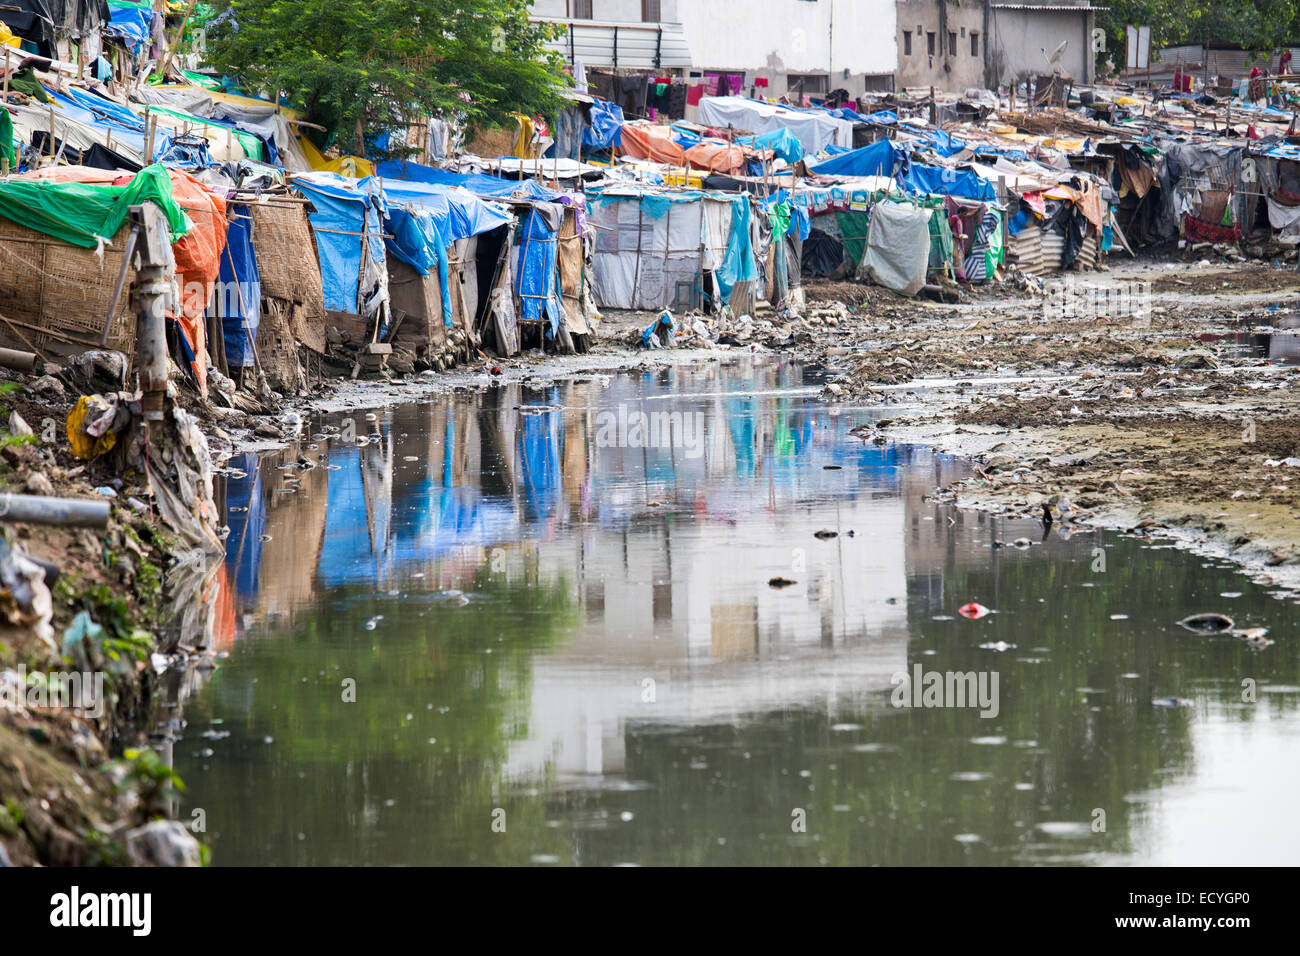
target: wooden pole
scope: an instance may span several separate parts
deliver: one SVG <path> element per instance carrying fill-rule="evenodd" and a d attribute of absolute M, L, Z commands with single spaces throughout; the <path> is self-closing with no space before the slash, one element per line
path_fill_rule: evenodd
<path fill-rule="evenodd" d="M 191 0 L 180 27 L 164 59 L 160 72 L 160 78 L 163 82 L 167 82 L 167 74 L 176 49 L 182 40 L 189 22 L 195 11 L 198 0 Z"/>

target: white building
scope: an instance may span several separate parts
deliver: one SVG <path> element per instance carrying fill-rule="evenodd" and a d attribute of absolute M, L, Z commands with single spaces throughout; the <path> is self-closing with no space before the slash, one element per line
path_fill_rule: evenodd
<path fill-rule="evenodd" d="M 565 34 L 552 45 L 573 65 L 580 60 L 587 69 L 648 72 L 702 82 L 719 75 L 735 78 L 730 91 L 773 97 L 792 91 L 817 95 L 841 88 L 854 96 L 865 91 L 930 87 L 959 93 L 970 87 L 995 86 L 1056 69 L 1069 74 L 1077 84 L 1092 82 L 1096 7 L 1087 0 L 1024 0 L 1015 3 L 996 0 L 533 0 L 533 19 L 562 25 Z"/>
<path fill-rule="evenodd" d="M 746 74 L 747 87 L 757 78 L 768 79 L 767 96 L 798 90 L 814 95 L 842 88 L 855 95 L 867 89 L 892 90 L 897 61 L 894 0 L 679 0 L 678 9 L 696 67 L 704 70 Z"/>
<path fill-rule="evenodd" d="M 562 54 L 571 67 L 579 61 L 587 68 L 601 68 L 631 71 L 654 71 L 669 75 L 682 75 L 693 63 L 678 15 L 679 0 L 534 0 L 532 19 L 563 27 L 563 36 L 550 45 Z"/>
<path fill-rule="evenodd" d="M 747 92 L 760 80 L 768 81 L 759 91 L 769 96 L 800 89 L 813 95 L 842 87 L 854 95 L 866 89 L 892 89 L 896 65 L 895 0 L 534 0 L 533 19 L 562 25 L 565 34 L 552 45 L 572 64 L 580 60 L 586 68 L 653 71 L 700 80 L 708 73 L 742 77 Z"/>

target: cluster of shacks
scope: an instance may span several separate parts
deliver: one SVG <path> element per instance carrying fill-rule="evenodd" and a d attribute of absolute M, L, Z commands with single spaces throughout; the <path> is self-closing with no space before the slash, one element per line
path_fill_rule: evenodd
<path fill-rule="evenodd" d="M 402 132 L 376 131 L 389 161 L 321 153 L 301 112 L 230 89 L 179 42 L 203 3 L 24 0 L 0 8 L 4 65 L 0 139 L 0 343 L 51 358 L 102 347 L 132 351 L 127 209 L 151 200 L 167 211 L 178 278 L 169 315 L 174 359 L 202 392 L 213 368 L 227 378 L 294 391 L 319 374 L 359 374 L 403 353 L 415 368 L 443 370 L 476 354 L 585 350 L 603 310 L 753 312 L 762 303 L 797 313 L 808 277 L 866 281 L 912 296 L 937 283 L 987 283 L 1014 270 L 1033 275 L 1098 267 L 1104 254 L 1152 243 L 1300 242 L 1300 153 L 1283 110 L 1198 94 L 1084 89 L 1051 109 L 1015 108 L 1015 99 L 977 90 L 951 101 L 886 94 L 848 106 L 786 106 L 738 96 L 703 97 L 691 110 L 696 121 L 626 120 L 617 104 L 570 90 L 554 134 L 522 116 L 513 155 L 482 159 L 467 151 L 454 121 L 430 117 Z"/>

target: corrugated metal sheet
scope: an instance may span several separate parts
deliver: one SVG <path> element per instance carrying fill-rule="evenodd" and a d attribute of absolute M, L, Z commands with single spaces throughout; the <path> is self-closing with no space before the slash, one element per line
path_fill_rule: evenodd
<path fill-rule="evenodd" d="M 1029 275 L 1043 275 L 1061 272 L 1060 265 L 1064 251 L 1064 237 L 1056 232 L 1028 226 L 1018 234 L 1008 237 L 1007 262 Z M 1096 270 L 1099 264 L 1101 253 L 1097 232 L 1090 229 L 1082 244 L 1075 269 Z"/>
<path fill-rule="evenodd" d="M 567 28 L 564 36 L 547 44 L 549 48 L 561 53 L 569 63 L 579 58 L 587 68 L 604 67 L 626 69 L 687 69 L 693 64 L 681 24 L 665 22 L 657 24 L 596 22 L 592 21 L 562 21 L 552 21 Z"/>
<path fill-rule="evenodd" d="M 1248 75 L 1251 67 L 1256 61 L 1262 67 L 1271 71 L 1277 68 L 1277 56 L 1273 55 L 1254 61 L 1256 54 L 1241 50 L 1211 48 L 1208 52 L 1208 65 L 1210 74 L 1234 77 Z M 1172 74 L 1179 64 L 1204 64 L 1205 52 L 1201 46 L 1191 44 L 1164 48 L 1159 51 L 1160 59 L 1152 63 L 1151 74 Z M 1300 62 L 1300 47 L 1291 47 L 1293 59 Z"/>

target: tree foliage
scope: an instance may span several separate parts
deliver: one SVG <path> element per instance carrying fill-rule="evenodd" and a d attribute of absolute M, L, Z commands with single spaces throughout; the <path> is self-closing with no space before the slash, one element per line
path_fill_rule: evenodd
<path fill-rule="evenodd" d="M 1152 48 L 1188 43 L 1204 42 L 1234 44 L 1266 56 L 1300 37 L 1297 19 L 1300 15 L 1300 0 L 1111 0 L 1108 11 L 1098 14 L 1098 26 L 1106 31 L 1108 55 L 1121 68 L 1126 40 L 1125 25 L 1148 25 L 1152 27 Z"/>
<path fill-rule="evenodd" d="M 288 104 L 306 110 L 310 120 L 338 131 L 341 139 L 359 150 L 361 132 L 398 131 L 402 122 L 430 115 L 462 115 L 470 127 L 503 122 L 513 113 L 554 115 L 563 60 L 543 47 L 550 27 L 528 21 L 529 0 L 217 0 L 217 16 L 208 35 L 207 61 L 238 80 L 245 89 L 274 97 L 276 90 Z"/>

